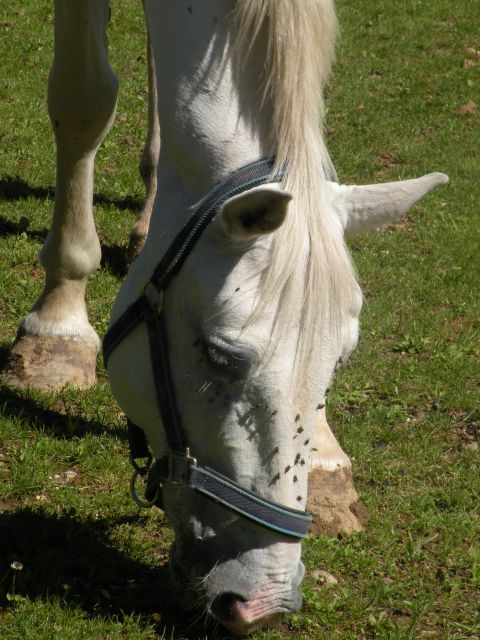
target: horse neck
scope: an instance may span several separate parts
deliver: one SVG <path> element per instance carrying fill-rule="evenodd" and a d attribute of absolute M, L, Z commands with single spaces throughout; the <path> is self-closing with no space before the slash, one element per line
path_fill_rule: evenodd
<path fill-rule="evenodd" d="M 163 3 L 147 0 L 146 5 L 150 32 L 155 55 L 158 90 L 158 105 L 162 140 L 160 170 L 160 185 L 163 171 L 165 187 L 172 183 L 172 174 L 176 175 L 176 188 L 180 180 L 193 202 L 209 190 L 211 186 L 238 168 L 269 154 L 268 120 L 272 113 L 267 101 L 263 104 L 259 86 L 262 62 L 261 52 L 253 51 L 247 60 L 239 60 L 232 46 L 232 13 L 235 3 L 230 0 L 205 0 L 202 4 L 180 1 L 173 3 Z"/>

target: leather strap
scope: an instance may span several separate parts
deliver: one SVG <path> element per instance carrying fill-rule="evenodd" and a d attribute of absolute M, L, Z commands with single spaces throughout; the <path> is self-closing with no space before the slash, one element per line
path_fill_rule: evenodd
<path fill-rule="evenodd" d="M 133 460 L 144 458 L 148 459 L 151 455 L 145 434 L 143 430 L 132 422 L 131 420 L 127 418 L 128 436 L 130 455 Z"/>
<path fill-rule="evenodd" d="M 263 498 L 248 490 L 211 468 L 198 464 L 196 460 L 182 456 L 174 456 L 172 460 L 165 457 L 156 461 L 150 469 L 145 497 L 150 498 L 162 483 L 169 482 L 178 486 L 188 487 L 237 514 L 264 527 L 290 537 L 301 538 L 306 537 L 313 518 L 310 513 L 283 506 Z"/>
<path fill-rule="evenodd" d="M 285 507 L 261 497 L 250 491 L 243 488 L 236 483 L 210 468 L 199 465 L 191 466 L 188 482 L 188 486 L 205 496 L 221 504 L 228 509 L 267 528 L 292 537 L 301 538 L 307 535 L 312 519 L 311 513 Z"/>
<path fill-rule="evenodd" d="M 160 411 L 168 445 L 171 452 L 178 453 L 183 453 L 187 447 L 186 437 L 180 419 L 173 384 L 168 353 L 168 341 L 164 313 L 157 313 L 155 309 L 145 318 L 148 332 L 150 351 L 150 355 L 158 406 Z"/>

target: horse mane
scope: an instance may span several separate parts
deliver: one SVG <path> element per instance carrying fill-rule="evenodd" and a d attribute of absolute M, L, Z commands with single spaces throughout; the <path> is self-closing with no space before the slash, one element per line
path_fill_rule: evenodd
<path fill-rule="evenodd" d="M 323 138 L 324 101 L 323 90 L 333 62 L 337 24 L 332 0 L 236 0 L 238 43 L 246 56 L 252 49 L 252 44 L 261 33 L 267 36 L 267 50 L 263 88 L 264 99 L 270 99 L 273 109 L 270 153 L 276 158 L 276 172 L 283 174 L 282 182 L 285 189 L 294 195 L 286 221 L 273 237 L 268 264 L 263 272 L 257 308 L 253 318 L 281 291 L 277 313 L 277 330 L 285 331 L 301 323 L 296 365 L 297 373 L 306 371 L 305 363 L 311 348 L 311 342 L 320 329 L 327 326 L 338 332 L 344 318 L 349 312 L 358 290 L 354 269 L 333 215 L 325 206 L 325 182 L 336 175 Z"/>

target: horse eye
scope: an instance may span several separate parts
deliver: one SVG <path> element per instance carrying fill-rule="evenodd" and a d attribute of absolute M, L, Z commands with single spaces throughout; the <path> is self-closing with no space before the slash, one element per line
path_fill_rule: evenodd
<path fill-rule="evenodd" d="M 205 352 L 208 363 L 213 373 L 223 378 L 229 378 L 233 381 L 239 381 L 246 378 L 250 368 L 250 364 L 247 358 L 239 351 L 224 349 L 213 343 L 209 343 L 205 345 Z"/>

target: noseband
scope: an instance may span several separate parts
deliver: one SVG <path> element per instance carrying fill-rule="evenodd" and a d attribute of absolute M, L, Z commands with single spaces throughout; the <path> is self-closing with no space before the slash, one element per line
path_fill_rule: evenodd
<path fill-rule="evenodd" d="M 149 451 L 143 430 L 129 422 L 130 457 L 135 470 L 131 485 L 132 494 L 137 502 L 145 506 L 161 503 L 160 493 L 163 484 L 168 483 L 178 487 L 187 487 L 232 511 L 264 527 L 294 538 L 306 537 L 312 519 L 310 513 L 283 506 L 265 499 L 239 485 L 211 468 L 201 465 L 191 453 L 178 411 L 168 355 L 168 341 L 164 310 L 164 293 L 173 277 L 177 274 L 202 233 L 215 216 L 226 200 L 247 190 L 270 181 L 273 169 L 273 160 L 262 160 L 242 168 L 214 187 L 201 201 L 185 225 L 174 239 L 143 289 L 142 293 L 110 327 L 103 340 L 103 354 L 105 366 L 112 352 L 128 334 L 142 322 L 146 323 L 148 334 L 152 369 L 157 401 L 166 435 L 169 450 L 151 466 L 152 457 Z M 148 502 L 139 501 L 134 485 L 138 475 L 148 474 L 146 495 Z M 147 467 L 140 468 L 136 460 L 143 457 L 148 457 Z"/>

